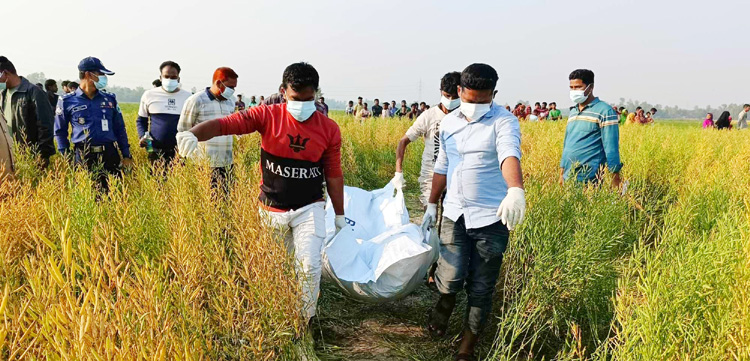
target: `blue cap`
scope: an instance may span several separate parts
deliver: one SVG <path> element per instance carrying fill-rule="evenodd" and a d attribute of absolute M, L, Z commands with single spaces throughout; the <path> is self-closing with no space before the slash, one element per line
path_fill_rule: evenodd
<path fill-rule="evenodd" d="M 100 72 L 106 75 L 114 75 L 115 73 L 105 68 L 102 63 L 98 58 L 92 57 L 87 57 L 79 62 L 78 69 L 80 71 Z"/>

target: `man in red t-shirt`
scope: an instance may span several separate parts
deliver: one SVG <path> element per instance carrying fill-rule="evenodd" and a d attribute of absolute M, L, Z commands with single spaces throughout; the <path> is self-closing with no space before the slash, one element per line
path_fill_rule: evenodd
<path fill-rule="evenodd" d="M 285 69 L 282 82 L 282 89 L 285 102 L 271 105 L 261 105 L 221 118 L 202 123 L 185 132 L 177 133 L 179 155 L 188 157 L 194 152 L 199 141 L 205 141 L 216 136 L 246 134 L 256 132 L 261 134 L 261 160 L 262 179 L 260 199 L 263 205 L 261 213 L 269 219 L 277 234 L 283 237 L 288 250 L 294 253 L 300 267 L 303 292 L 304 312 L 308 320 L 315 315 L 322 267 L 321 252 L 326 234 L 323 186 L 324 179 L 336 215 L 335 220 L 336 232 L 347 225 L 344 216 L 344 182 L 340 159 L 341 136 L 338 124 L 315 109 L 315 96 L 319 83 L 319 75 L 311 65 L 306 63 L 295 63 Z"/>

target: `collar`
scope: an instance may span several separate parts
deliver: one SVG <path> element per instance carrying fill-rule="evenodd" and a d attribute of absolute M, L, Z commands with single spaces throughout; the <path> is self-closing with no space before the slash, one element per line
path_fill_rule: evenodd
<path fill-rule="evenodd" d="M 216 96 L 213 95 L 210 90 L 210 87 L 207 87 L 205 91 L 210 100 L 217 100 Z"/>
<path fill-rule="evenodd" d="M 570 110 L 576 110 L 580 112 L 595 105 L 600 102 L 599 98 L 597 97 L 594 98 L 594 99 L 581 110 L 577 110 L 579 109 L 578 105 L 573 105 L 575 106 L 570 107 Z"/>
<path fill-rule="evenodd" d="M 27 92 L 32 86 L 36 87 L 36 85 L 31 84 L 26 78 L 21 76 L 20 78 L 21 80 L 20 84 L 16 87 L 14 92 L 18 93 Z"/>

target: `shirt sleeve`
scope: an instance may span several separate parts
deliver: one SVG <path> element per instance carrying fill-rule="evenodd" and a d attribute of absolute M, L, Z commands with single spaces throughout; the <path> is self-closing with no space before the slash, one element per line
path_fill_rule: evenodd
<path fill-rule="evenodd" d="M 442 129 L 442 124 L 439 133 L 439 138 L 440 144 L 437 158 L 434 165 L 433 172 L 437 174 L 447 175 L 448 169 L 448 160 L 446 151 L 445 146 L 445 142 L 444 133 Z"/>
<path fill-rule="evenodd" d="M 138 134 L 138 138 L 141 139 L 145 134 L 148 130 L 149 115 L 148 110 L 147 97 L 147 93 L 144 93 L 141 98 L 138 112 L 138 116 L 136 122 L 136 126 Z"/>
<path fill-rule="evenodd" d="M 257 132 L 263 133 L 264 131 L 266 122 L 273 118 L 272 107 L 268 106 L 258 106 L 223 117 L 218 120 L 221 126 L 221 135 L 236 135 L 247 134 Z"/>
<path fill-rule="evenodd" d="M 411 142 L 417 141 L 416 140 L 427 133 L 427 125 L 426 114 L 421 114 L 415 121 L 405 134 Z"/>
<path fill-rule="evenodd" d="M 329 144 L 328 148 L 322 153 L 322 160 L 324 172 L 326 178 L 333 178 L 342 177 L 343 173 L 341 165 L 341 135 L 339 127 L 335 125 L 335 130 Z"/>
<path fill-rule="evenodd" d="M 42 157 L 47 158 L 51 156 L 55 153 L 54 138 L 53 132 L 54 124 L 54 117 L 52 107 L 46 94 L 41 91 L 34 91 L 33 98 L 37 118 L 38 138 L 38 143 L 34 145 Z"/>
<path fill-rule="evenodd" d="M 58 101 L 58 103 L 55 111 L 54 126 L 54 133 L 57 141 L 59 153 L 65 154 L 69 148 L 70 144 L 69 145 L 68 133 L 69 115 L 64 108 L 64 102 L 62 96 Z"/>
<path fill-rule="evenodd" d="M 195 96 L 190 96 L 186 101 L 184 105 L 179 119 L 177 128 L 178 132 L 190 130 L 196 123 L 198 116 L 198 105 L 195 99 Z"/>
<path fill-rule="evenodd" d="M 509 157 L 515 157 L 520 160 L 521 158 L 521 138 L 520 125 L 518 119 L 514 116 L 508 114 L 508 115 L 497 120 L 495 124 L 495 141 L 496 149 L 499 165 L 502 169 L 502 165 L 505 159 Z"/>
<path fill-rule="evenodd" d="M 123 116 L 119 105 L 115 98 L 114 102 L 115 108 L 113 120 L 113 124 L 115 135 L 117 140 L 118 146 L 124 158 L 131 158 L 130 149 L 129 143 L 126 130 Z"/>
<path fill-rule="evenodd" d="M 611 108 L 601 121 L 601 126 L 602 140 L 605 153 L 607 166 L 611 172 L 615 173 L 620 171 L 622 167 L 619 150 L 619 128 L 616 114 Z"/>

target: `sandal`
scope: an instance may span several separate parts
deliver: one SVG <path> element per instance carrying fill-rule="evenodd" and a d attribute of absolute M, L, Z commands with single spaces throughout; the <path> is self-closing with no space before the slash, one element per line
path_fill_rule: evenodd
<path fill-rule="evenodd" d="M 451 299 L 441 298 L 433 309 L 428 313 L 427 329 L 431 336 L 437 338 L 445 336 L 449 326 L 449 322 L 455 303 L 455 298 Z"/>
<path fill-rule="evenodd" d="M 460 353 L 456 355 L 455 360 L 456 361 L 475 361 L 476 359 L 474 355 L 465 353 Z"/>

